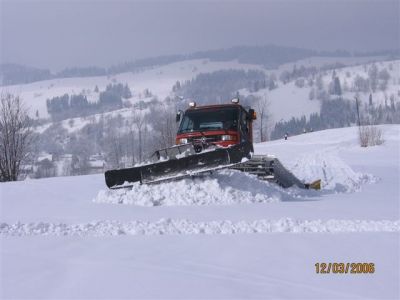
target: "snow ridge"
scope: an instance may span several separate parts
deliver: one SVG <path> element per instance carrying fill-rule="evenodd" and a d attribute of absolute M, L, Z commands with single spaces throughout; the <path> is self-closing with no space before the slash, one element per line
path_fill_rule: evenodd
<path fill-rule="evenodd" d="M 141 185 L 138 183 L 133 185 L 132 189 L 106 190 L 101 190 L 93 201 L 97 203 L 130 204 L 141 206 L 152 206 L 195 205 L 226 205 L 239 204 L 279 202 L 286 192 L 270 183 L 258 180 L 256 176 L 233 170 L 222 170 L 210 176 L 201 176 L 193 178 L 189 178 L 155 185 Z"/>
<path fill-rule="evenodd" d="M 226 234 L 278 233 L 337 233 L 372 232 L 400 232 L 400 221 L 380 220 L 340 220 L 332 219 L 324 221 L 322 220 L 298 220 L 290 218 L 282 218 L 277 220 L 271 220 L 263 219 L 252 221 L 238 221 L 222 220 L 216 221 L 196 222 L 185 219 L 161 219 L 155 222 L 145 221 L 140 221 L 122 222 L 105 220 L 79 224 L 51 223 L 44 222 L 32 223 L 22 223 L 18 222 L 14 224 L 0 223 L 0 236 L 38 236 L 42 235 L 59 236 L 106 236 L 129 235 L 186 235 L 207 234 L 211 235 Z"/>

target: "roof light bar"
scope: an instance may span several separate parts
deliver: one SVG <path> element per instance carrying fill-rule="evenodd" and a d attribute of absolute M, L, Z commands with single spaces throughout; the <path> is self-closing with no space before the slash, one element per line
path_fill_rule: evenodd
<path fill-rule="evenodd" d="M 196 107 L 196 102 L 193 101 L 189 103 L 189 107 L 194 108 Z"/>

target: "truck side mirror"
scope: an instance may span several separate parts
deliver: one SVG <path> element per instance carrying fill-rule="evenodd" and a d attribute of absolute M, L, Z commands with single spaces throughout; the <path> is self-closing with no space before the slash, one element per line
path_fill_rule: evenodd
<path fill-rule="evenodd" d="M 249 109 L 248 116 L 249 120 L 256 120 L 256 113 L 254 109 Z"/>
<path fill-rule="evenodd" d="M 176 115 L 176 121 L 177 123 L 180 122 L 182 113 L 182 111 L 178 111 L 178 113 Z"/>

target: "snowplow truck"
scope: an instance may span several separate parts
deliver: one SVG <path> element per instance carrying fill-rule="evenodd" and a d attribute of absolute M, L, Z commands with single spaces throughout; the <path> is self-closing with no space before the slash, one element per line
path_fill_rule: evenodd
<path fill-rule="evenodd" d="M 180 124 L 176 137 L 176 145 L 171 147 L 155 151 L 148 161 L 129 168 L 110 170 L 105 172 L 106 185 L 112 189 L 132 186 L 135 181 L 144 184 L 150 184 L 179 179 L 227 168 L 235 169 L 257 175 L 260 179 L 274 182 L 284 187 L 289 187 L 295 185 L 301 188 L 310 188 L 319 189 L 319 181 L 309 184 L 304 184 L 285 168 L 275 157 L 267 155 L 253 155 L 253 122 L 256 118 L 256 112 L 250 108 L 245 108 L 239 104 L 239 99 L 233 99 L 231 104 L 197 106 L 195 102 L 191 102 L 185 112 L 179 111 L 176 116 L 176 121 Z"/>

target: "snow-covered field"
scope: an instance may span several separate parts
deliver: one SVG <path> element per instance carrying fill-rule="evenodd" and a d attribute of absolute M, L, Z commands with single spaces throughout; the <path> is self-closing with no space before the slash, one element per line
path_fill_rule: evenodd
<path fill-rule="evenodd" d="M 305 191 L 294 188 L 285 190 L 266 182 L 261 182 L 252 176 L 229 170 L 222 171 L 214 175 L 151 186 L 136 185 L 130 190 L 107 191 L 102 175 L 64 177 L 0 184 L 1 298 L 114 298 L 182 298 L 230 298 L 353 299 L 357 298 L 396 299 L 400 297 L 399 285 L 400 241 L 399 185 L 400 179 L 400 125 L 382 125 L 384 145 L 361 149 L 357 143 L 357 128 L 349 128 L 321 131 L 255 145 L 256 153 L 274 154 L 299 177 L 307 181 L 322 178 L 322 191 Z M 374 274 L 316 274 L 315 263 L 375 263 Z"/>

